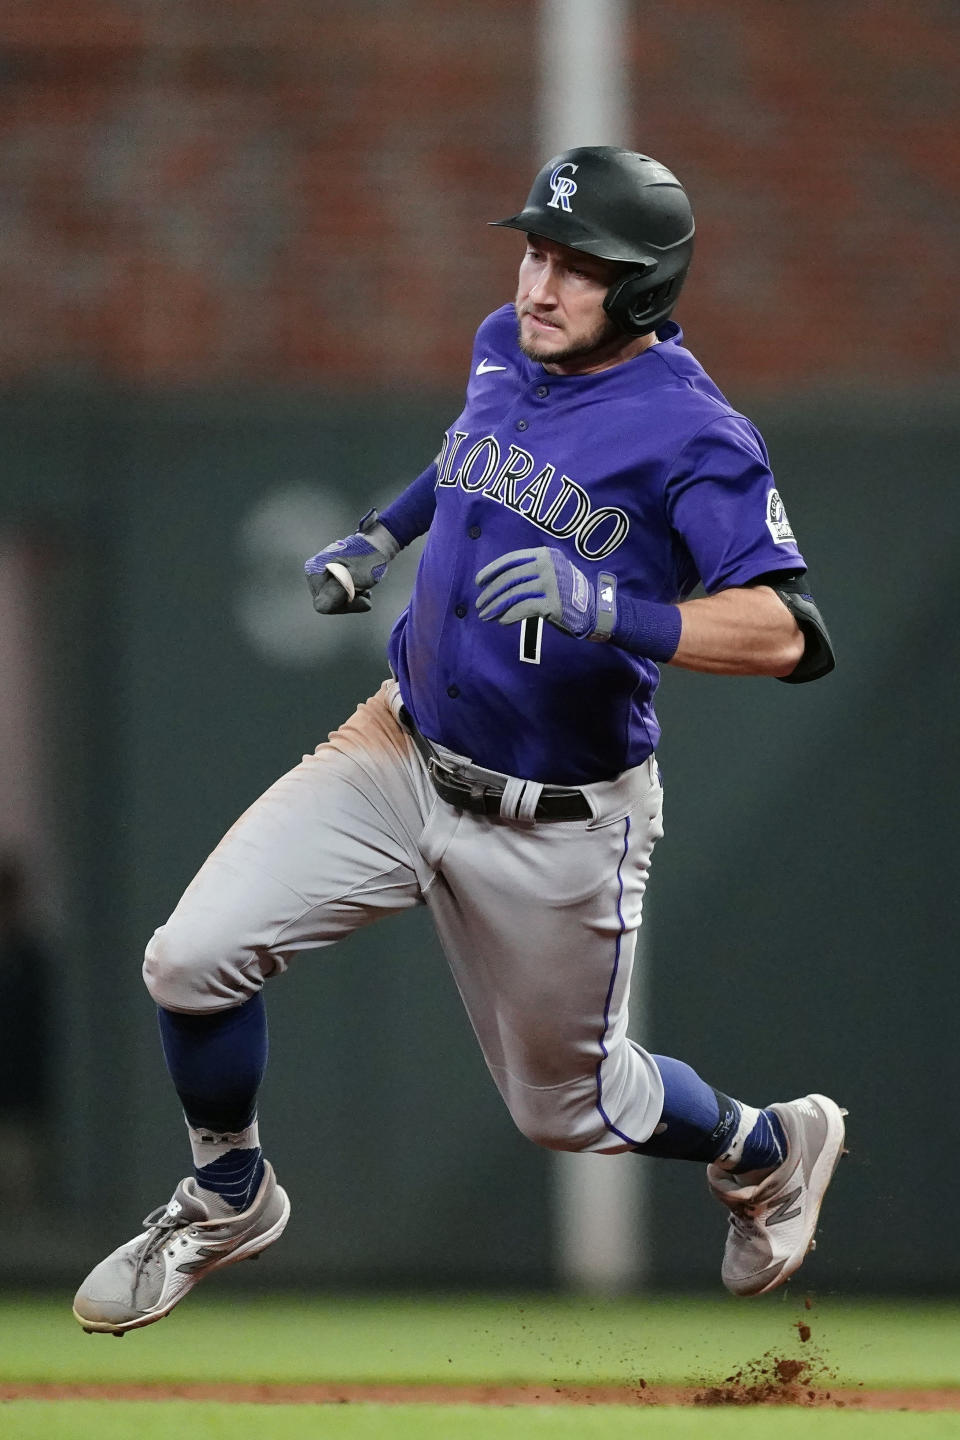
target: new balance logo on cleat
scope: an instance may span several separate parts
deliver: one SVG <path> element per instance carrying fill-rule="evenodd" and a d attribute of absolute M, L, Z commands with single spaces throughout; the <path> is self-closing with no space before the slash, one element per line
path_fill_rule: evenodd
<path fill-rule="evenodd" d="M 768 1228 L 795 1218 L 801 1213 L 800 1205 L 791 1210 L 789 1207 L 794 1204 L 801 1194 L 801 1186 L 797 1187 L 784 1197 L 764 1222 Z"/>

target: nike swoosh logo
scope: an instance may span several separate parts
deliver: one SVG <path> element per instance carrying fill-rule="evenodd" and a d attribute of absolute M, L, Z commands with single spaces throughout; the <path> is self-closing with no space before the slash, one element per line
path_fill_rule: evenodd
<path fill-rule="evenodd" d="M 496 371 L 505 371 L 507 367 L 490 363 L 485 359 L 480 362 L 474 373 L 479 376 Z"/>

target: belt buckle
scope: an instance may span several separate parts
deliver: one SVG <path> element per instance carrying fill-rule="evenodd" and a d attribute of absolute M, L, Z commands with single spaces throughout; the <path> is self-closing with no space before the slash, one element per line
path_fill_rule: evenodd
<path fill-rule="evenodd" d="M 460 809 L 474 809 L 471 804 L 472 792 L 466 782 L 452 770 L 441 762 L 436 756 L 431 756 L 428 762 L 428 774 L 439 794 Z"/>

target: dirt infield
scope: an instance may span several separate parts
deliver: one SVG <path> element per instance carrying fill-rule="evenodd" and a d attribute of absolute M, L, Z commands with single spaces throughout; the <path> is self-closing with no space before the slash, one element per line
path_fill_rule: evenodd
<path fill-rule="evenodd" d="M 291 1385 L 260 1384 L 120 1385 L 0 1385 L 0 1402 L 21 1399 L 151 1401 L 180 1400 L 287 1405 L 332 1405 L 357 1403 L 504 1406 L 539 1405 L 621 1405 L 649 1407 L 731 1405 L 769 1405 L 907 1411 L 960 1411 L 960 1389 L 923 1390 L 919 1389 L 807 1388 L 786 1376 L 782 1383 L 765 1388 L 738 1383 L 734 1376 L 719 1384 L 681 1387 L 654 1386 L 641 1381 L 629 1386 L 574 1387 L 542 1385 L 506 1386 L 482 1385 L 373 1385 L 343 1384 Z"/>

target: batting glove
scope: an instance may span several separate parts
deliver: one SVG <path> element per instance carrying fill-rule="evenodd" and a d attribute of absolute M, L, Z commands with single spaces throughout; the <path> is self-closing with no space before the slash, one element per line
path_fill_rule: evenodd
<path fill-rule="evenodd" d="M 608 639 L 615 611 L 615 583 L 609 576 L 601 576 L 600 620 L 598 624 L 598 598 L 594 584 L 559 550 L 552 547 L 539 547 L 534 549 L 508 552 L 482 569 L 475 577 L 477 585 L 484 586 L 475 603 L 482 621 L 496 620 L 504 625 L 534 617 L 542 617 L 562 631 L 576 638 Z"/>
<path fill-rule="evenodd" d="M 371 609 L 370 590 L 382 579 L 388 564 L 399 551 L 400 546 L 388 530 L 379 521 L 376 510 L 371 510 L 360 522 L 357 532 L 331 544 L 307 561 L 304 568 L 315 610 L 322 614 L 360 613 Z M 331 563 L 344 570 L 353 593 L 328 567 Z"/>

